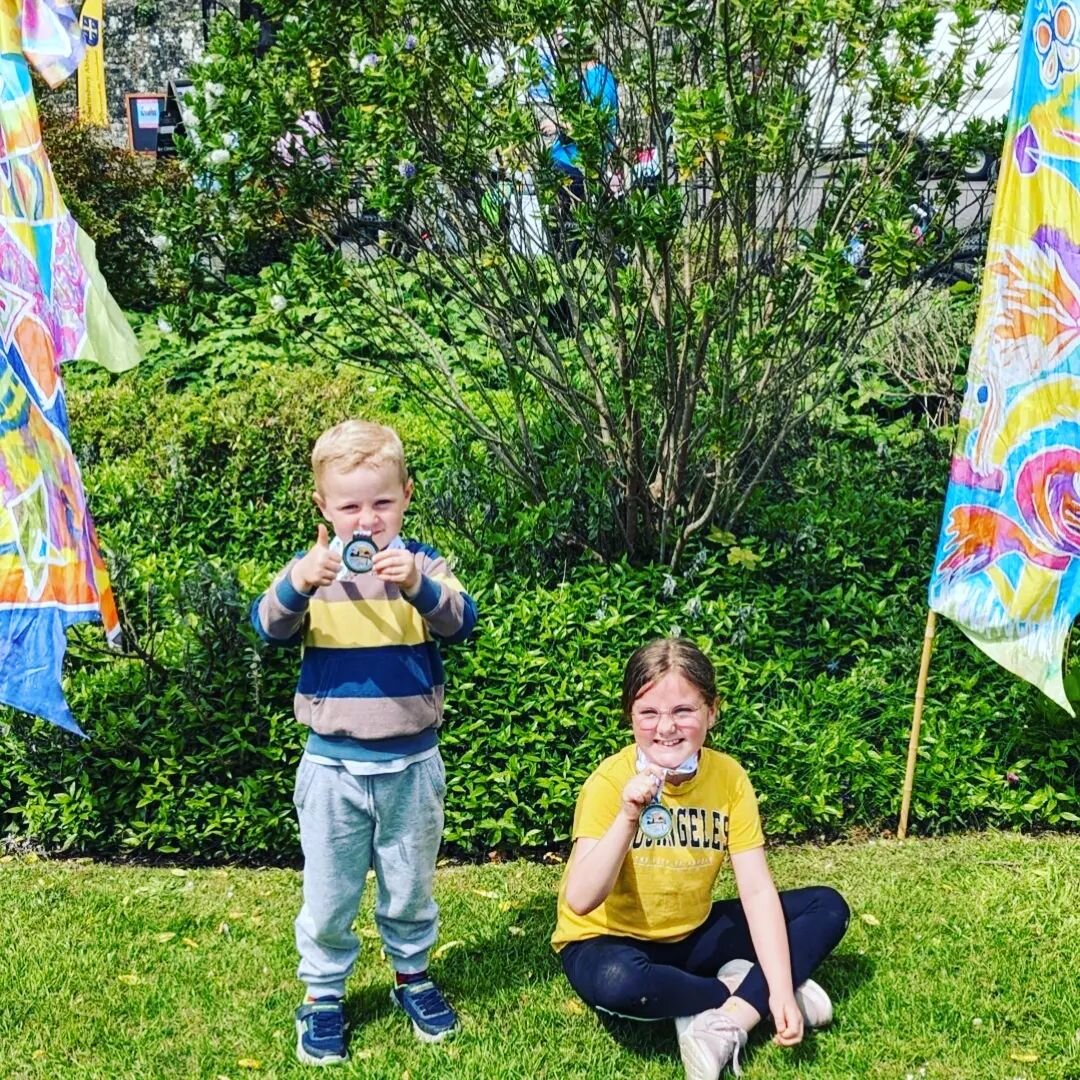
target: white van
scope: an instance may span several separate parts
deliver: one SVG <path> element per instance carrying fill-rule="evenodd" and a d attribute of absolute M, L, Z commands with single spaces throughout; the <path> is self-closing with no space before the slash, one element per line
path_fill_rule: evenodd
<path fill-rule="evenodd" d="M 938 137 L 961 132 L 972 119 L 993 123 L 1008 117 L 1019 52 L 1020 18 L 1000 12 L 985 12 L 973 33 L 974 43 L 965 65 L 972 87 L 976 84 L 975 65 L 984 64 L 986 69 L 979 87 L 970 93 L 957 109 L 949 111 L 932 108 L 910 116 L 901 123 L 899 130 L 926 146 Z M 820 106 L 811 120 L 825 157 L 846 156 L 852 151 L 852 143 L 845 138 L 845 117 L 850 115 L 855 152 L 883 134 L 873 122 L 866 95 L 843 85 L 829 69 L 827 59 L 817 63 L 809 76 L 811 87 L 818 83 Z M 955 17 L 948 12 L 939 19 L 929 50 L 930 62 L 943 66 L 955 51 Z M 986 145 L 973 152 L 963 171 L 964 178 L 970 180 L 989 180 L 995 174 L 1001 147 Z"/>

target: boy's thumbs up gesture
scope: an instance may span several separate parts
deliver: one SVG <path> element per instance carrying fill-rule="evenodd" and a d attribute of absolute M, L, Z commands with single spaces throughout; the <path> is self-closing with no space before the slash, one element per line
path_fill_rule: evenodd
<path fill-rule="evenodd" d="M 340 554 L 330 548 L 328 532 L 324 524 L 319 523 L 316 542 L 309 551 L 293 565 L 290 575 L 293 586 L 303 593 L 313 593 L 318 587 L 328 585 L 334 581 L 342 565 Z"/>

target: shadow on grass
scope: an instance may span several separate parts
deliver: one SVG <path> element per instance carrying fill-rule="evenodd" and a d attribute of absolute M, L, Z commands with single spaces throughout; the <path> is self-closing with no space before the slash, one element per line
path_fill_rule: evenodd
<path fill-rule="evenodd" d="M 848 953 L 841 951 L 827 958 L 822 964 L 815 976 L 827 989 L 834 1003 L 837 1007 L 856 990 L 871 978 L 874 972 L 874 963 L 868 956 L 857 953 Z"/>
<path fill-rule="evenodd" d="M 554 899 L 546 894 L 538 894 L 506 911 L 487 912 L 481 935 L 475 933 L 455 945 L 453 931 L 441 932 L 441 944 L 433 951 L 430 968 L 431 975 L 455 1007 L 469 1011 L 508 991 L 515 991 L 563 977 L 561 966 L 550 944 L 554 921 Z M 390 999 L 391 974 L 369 985 L 348 989 L 346 1010 L 350 1020 L 372 1021 L 393 1012 L 397 1007 Z M 448 949 L 444 956 L 440 949 Z"/>

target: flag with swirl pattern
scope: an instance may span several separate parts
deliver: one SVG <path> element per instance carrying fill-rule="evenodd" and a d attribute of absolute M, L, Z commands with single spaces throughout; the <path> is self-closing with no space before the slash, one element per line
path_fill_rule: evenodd
<path fill-rule="evenodd" d="M 1080 7 L 1075 0 L 1029 0 L 1023 23 L 1016 78 L 990 232 L 981 300 L 929 598 L 931 608 L 955 621 L 980 649 L 1072 713 L 1063 682 L 1063 656 L 1071 625 L 1080 612 Z"/>
<path fill-rule="evenodd" d="M 74 72 L 83 53 L 78 23 L 71 9 L 59 0 L 0 0 L 0 701 L 80 733 L 60 686 L 66 628 L 81 621 L 102 620 L 110 640 L 119 637 L 117 610 L 88 509 L 80 473 L 71 448 L 60 364 L 76 358 L 93 359 L 116 372 L 133 366 L 140 358 L 134 335 L 106 287 L 97 266 L 93 244 L 79 228 L 62 201 L 43 145 L 27 60 L 53 85 Z"/>

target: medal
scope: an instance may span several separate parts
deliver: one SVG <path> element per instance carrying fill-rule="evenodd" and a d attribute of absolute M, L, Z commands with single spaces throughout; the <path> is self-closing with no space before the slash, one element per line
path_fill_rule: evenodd
<path fill-rule="evenodd" d="M 639 826 L 644 835 L 654 840 L 659 840 L 665 838 L 673 829 L 673 819 L 671 811 L 660 802 L 660 794 L 663 786 L 662 782 L 653 795 L 652 801 L 643 808 L 639 816 Z"/>
<path fill-rule="evenodd" d="M 355 532 L 352 537 L 342 548 L 342 562 L 347 569 L 354 573 L 367 573 L 371 571 L 373 566 L 373 558 L 378 549 L 371 535 L 363 532 Z"/>

